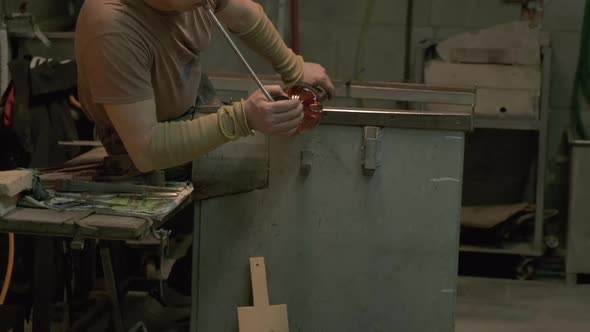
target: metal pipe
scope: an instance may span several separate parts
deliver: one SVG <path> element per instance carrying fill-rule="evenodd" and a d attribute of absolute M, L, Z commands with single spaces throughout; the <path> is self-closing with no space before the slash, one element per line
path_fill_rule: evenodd
<path fill-rule="evenodd" d="M 300 46 L 299 11 L 299 0 L 291 0 L 291 37 L 292 49 L 294 53 L 299 54 L 300 50 Z"/>
<path fill-rule="evenodd" d="M 14 264 L 15 248 L 15 244 L 14 233 L 9 233 L 8 236 L 9 242 L 8 247 L 8 258 L 5 276 L 2 288 L 0 295 L 0 305 L 3 305 L 7 295 L 11 281 Z"/>
<path fill-rule="evenodd" d="M 402 110 L 360 109 L 332 108 L 325 108 L 322 113 L 321 125 L 340 125 L 363 126 L 388 127 L 394 128 L 417 129 L 460 131 L 469 132 L 473 130 L 473 116 L 469 113 L 445 113 L 425 112 Z"/>
<path fill-rule="evenodd" d="M 198 329 L 198 302 L 199 278 L 200 250 L 199 252 L 200 244 L 201 211 L 201 201 L 196 201 L 194 207 L 195 211 L 194 215 L 192 241 L 192 249 L 191 284 L 191 299 L 190 322 L 189 330 L 192 332 L 196 332 Z"/>
<path fill-rule="evenodd" d="M 286 38 L 286 27 L 287 21 L 286 17 L 287 13 L 287 8 L 286 1 L 288 0 L 278 0 L 277 21 L 276 25 L 279 32 L 282 38 Z"/>
<path fill-rule="evenodd" d="M 403 101 L 421 103 L 432 103 L 454 105 L 474 106 L 476 101 L 477 89 L 473 88 L 460 88 L 448 86 L 440 86 L 420 84 L 397 83 L 385 82 L 363 82 L 354 81 L 345 83 L 343 88 L 337 90 L 335 96 L 347 98 L 359 98 L 383 100 Z M 214 73 L 209 73 L 209 77 L 215 86 L 221 90 L 240 91 L 251 91 L 254 87 L 251 81 L 246 75 L 240 74 Z M 280 84 L 280 79 L 276 77 L 262 76 L 263 80 L 268 84 Z M 336 87 L 343 82 L 335 81 Z"/>
<path fill-rule="evenodd" d="M 259 79 L 240 51 L 231 38 L 225 29 L 222 24 L 215 15 L 211 6 L 207 0 L 206 9 L 209 15 L 215 23 L 225 38 L 228 42 L 235 53 L 246 68 L 258 86 L 262 91 L 270 102 L 274 102 L 274 98 L 270 94 Z"/>
<path fill-rule="evenodd" d="M 414 0 L 407 0 L 406 22 L 404 58 L 404 62 L 403 79 L 405 83 L 410 82 L 411 53 L 412 43 L 413 16 L 414 8 Z"/>

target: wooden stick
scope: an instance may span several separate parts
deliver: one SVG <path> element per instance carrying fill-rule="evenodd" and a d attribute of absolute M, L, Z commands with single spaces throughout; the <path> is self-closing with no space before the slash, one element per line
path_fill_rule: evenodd
<path fill-rule="evenodd" d="M 101 147 L 104 145 L 99 141 L 86 141 L 76 140 L 74 141 L 58 141 L 58 145 L 67 146 L 86 146 Z"/>
<path fill-rule="evenodd" d="M 263 257 L 254 257 L 250 259 L 250 266 L 252 283 L 253 297 L 253 303 L 254 307 L 263 306 L 269 306 L 269 299 L 267 285 L 265 263 Z"/>

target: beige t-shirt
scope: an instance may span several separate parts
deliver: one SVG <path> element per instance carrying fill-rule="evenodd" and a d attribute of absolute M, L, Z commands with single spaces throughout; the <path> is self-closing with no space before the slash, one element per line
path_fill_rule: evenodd
<path fill-rule="evenodd" d="M 78 69 L 78 85 L 80 102 L 89 117 L 96 123 L 97 127 L 112 128 L 102 104 L 117 103 L 132 103 L 154 98 L 156 104 L 158 121 L 165 121 L 173 119 L 185 113 L 196 101 L 201 76 L 200 53 L 206 50 L 210 42 L 212 22 L 203 7 L 187 12 L 163 12 L 150 7 L 142 0 L 86 0 L 79 15 L 75 35 L 75 53 Z M 217 11 L 223 9 L 229 0 L 214 0 Z"/>

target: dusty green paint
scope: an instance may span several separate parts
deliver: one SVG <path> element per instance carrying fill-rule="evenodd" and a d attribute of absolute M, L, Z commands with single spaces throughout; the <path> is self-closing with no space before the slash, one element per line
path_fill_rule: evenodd
<path fill-rule="evenodd" d="M 271 140 L 269 189 L 203 201 L 201 211 L 199 298 L 199 331 L 235 331 L 237 326 L 237 307 L 251 304 L 248 258 L 252 256 L 264 256 L 267 264 L 271 304 L 288 304 L 291 331 L 422 331 L 453 332 L 458 245 L 458 230 L 464 137 L 462 133 L 415 130 L 386 129 L 382 135 L 380 166 L 372 176 L 362 174 L 362 127 L 322 126 L 301 137 Z M 300 174 L 301 150 L 312 150 L 312 171 L 306 176 Z"/>

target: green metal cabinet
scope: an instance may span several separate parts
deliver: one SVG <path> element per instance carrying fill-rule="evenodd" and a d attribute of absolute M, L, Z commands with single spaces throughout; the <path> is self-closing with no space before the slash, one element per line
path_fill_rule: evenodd
<path fill-rule="evenodd" d="M 201 206 L 201 226 L 198 331 L 237 331 L 237 307 L 252 305 L 250 292 L 249 257 L 264 256 L 266 261 L 271 304 L 287 304 L 291 331 L 453 331 L 457 272 L 458 240 L 463 152 L 463 133 L 422 130 L 384 129 L 381 135 L 381 163 L 372 175 L 363 171 L 362 128 L 345 126 L 323 126 L 306 135 L 295 139 L 271 139 L 270 144 L 270 170 L 269 187 L 263 190 L 205 200 Z M 311 168 L 307 175 L 301 173 L 301 151 L 310 151 Z"/>
<path fill-rule="evenodd" d="M 201 200 L 198 210 L 198 251 L 195 307 L 192 330 L 224 332 L 238 330 L 237 307 L 252 306 L 249 258 L 263 256 L 266 262 L 270 304 L 287 304 L 290 331 L 390 331 L 453 332 L 454 325 L 464 142 L 464 134 L 472 125 L 471 114 L 441 114 L 404 111 L 328 109 L 321 125 L 302 135 L 282 138 L 258 136 L 231 143 L 195 162 L 194 176 L 197 195 Z M 211 178 L 225 179 L 221 190 L 211 185 Z"/>

